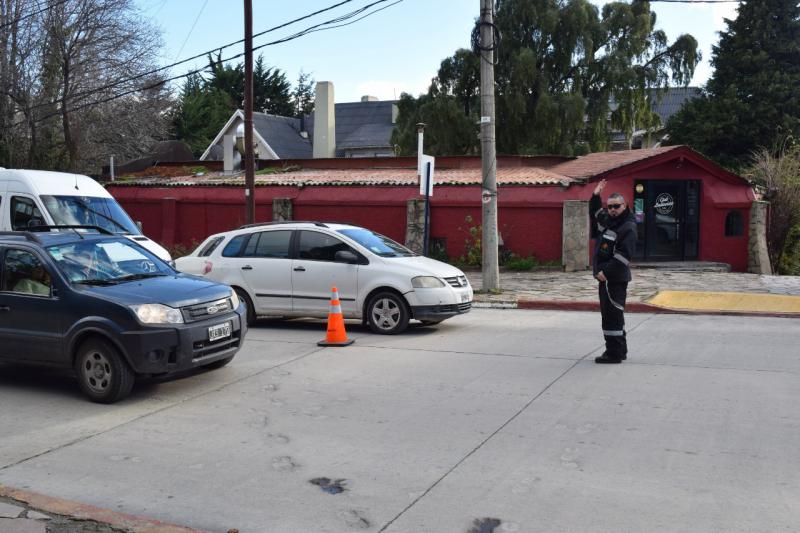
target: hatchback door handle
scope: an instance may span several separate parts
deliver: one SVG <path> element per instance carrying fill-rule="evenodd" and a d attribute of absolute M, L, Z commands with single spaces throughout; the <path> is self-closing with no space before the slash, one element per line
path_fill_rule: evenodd
<path fill-rule="evenodd" d="M 243 270 L 253 270 L 253 267 L 249 265 L 246 265 L 240 268 Z"/>
<path fill-rule="evenodd" d="M 2 305 L 1 307 L 0 305 L 0 312 L 8 312 L 11 310 L 10 306 L 6 305 Z"/>
<path fill-rule="evenodd" d="M 302 266 L 298 266 L 300 267 L 296 267 L 292 270 L 299 272 L 306 271 L 306 269 Z"/>

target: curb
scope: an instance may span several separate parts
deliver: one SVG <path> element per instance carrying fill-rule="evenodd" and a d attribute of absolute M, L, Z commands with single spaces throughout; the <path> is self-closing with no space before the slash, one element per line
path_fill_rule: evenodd
<path fill-rule="evenodd" d="M 668 308 L 656 306 L 645 302 L 628 302 L 625 307 L 625 312 L 636 313 L 674 314 L 697 315 L 745 316 L 760 317 L 800 318 L 800 314 L 796 313 L 748 311 L 715 310 L 701 310 Z M 519 300 L 516 307 L 520 309 L 541 310 L 582 311 L 600 311 L 599 301 L 568 301 L 546 300 Z"/>
<path fill-rule="evenodd" d="M 174 525 L 143 517 L 121 513 L 76 502 L 47 496 L 29 491 L 15 488 L 0 484 L 0 497 L 7 498 L 27 507 L 38 511 L 71 519 L 83 521 L 91 521 L 124 531 L 134 533 L 210 533 L 206 531 Z"/>

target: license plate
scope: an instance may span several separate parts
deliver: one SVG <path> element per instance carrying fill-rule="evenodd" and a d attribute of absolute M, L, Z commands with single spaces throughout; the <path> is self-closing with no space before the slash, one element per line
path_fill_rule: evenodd
<path fill-rule="evenodd" d="M 226 338 L 231 336 L 231 326 L 230 322 L 226 322 L 228 323 L 219 324 L 208 328 L 208 337 L 209 341 L 214 341 Z"/>

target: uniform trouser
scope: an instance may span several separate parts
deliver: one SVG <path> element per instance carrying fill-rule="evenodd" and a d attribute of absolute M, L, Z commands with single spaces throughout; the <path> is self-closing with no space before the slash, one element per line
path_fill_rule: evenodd
<path fill-rule="evenodd" d="M 627 354 L 626 334 L 625 330 L 624 313 L 628 282 L 600 282 L 599 287 L 599 296 L 602 320 L 602 328 L 606 345 L 606 354 L 612 358 L 621 358 Z"/>

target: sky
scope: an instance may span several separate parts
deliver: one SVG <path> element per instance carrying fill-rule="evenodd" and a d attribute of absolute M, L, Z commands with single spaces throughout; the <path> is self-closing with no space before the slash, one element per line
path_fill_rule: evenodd
<path fill-rule="evenodd" d="M 479 12 L 480 0 L 402 0 L 394 6 L 390 0 L 372 8 L 389 7 L 349 26 L 312 33 L 285 43 L 265 47 L 255 53 L 262 54 L 266 65 L 279 68 L 294 86 L 301 70 L 309 74 L 317 81 L 333 82 L 336 102 L 358 101 L 363 95 L 372 95 L 382 100 L 398 98 L 403 91 L 415 95 L 426 92 L 442 61 L 460 48 L 469 46 L 470 33 Z M 243 0 L 135 0 L 143 16 L 150 19 L 161 31 L 164 44 L 161 65 L 167 65 L 243 38 Z M 711 46 L 718 41 L 718 32 L 726 28 L 723 19 L 736 17 L 736 3 L 712 3 L 684 4 L 653 2 L 650 7 L 657 13 L 657 25 L 673 40 L 682 33 L 691 33 L 698 41 L 703 57 L 691 85 L 704 85 L 711 73 Z M 337 3 L 342 0 L 252 0 L 254 34 Z M 334 10 L 254 39 L 255 46 L 287 36 L 297 31 L 367 5 L 375 0 L 354 0 Z M 182 74 L 191 68 L 201 68 L 208 62 L 201 59 L 171 69 L 171 76 Z M 222 51 L 224 58 L 241 53 L 244 47 L 240 44 Z M 598 6 L 605 4 L 605 0 L 590 0 Z"/>

